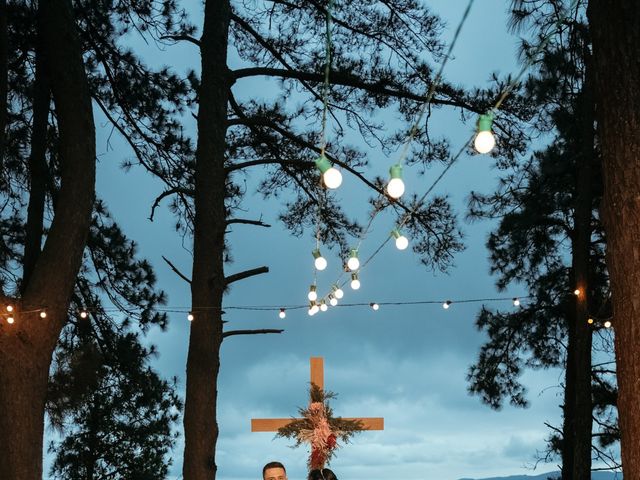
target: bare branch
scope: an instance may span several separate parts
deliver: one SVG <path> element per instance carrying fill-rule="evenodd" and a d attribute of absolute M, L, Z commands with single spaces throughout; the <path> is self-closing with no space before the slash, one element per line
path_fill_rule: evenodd
<path fill-rule="evenodd" d="M 239 335 L 267 334 L 272 334 L 270 333 L 279 334 L 285 331 L 282 329 L 256 329 L 254 330 L 234 330 L 223 332 L 223 339 L 230 336 Z"/>
<path fill-rule="evenodd" d="M 267 228 L 271 227 L 271 225 L 263 222 L 260 220 L 254 220 L 239 218 L 231 218 L 233 219 L 228 219 L 226 222 L 227 225 L 236 224 L 246 224 L 264 227 Z"/>
<path fill-rule="evenodd" d="M 250 277 L 269 272 L 269 268 L 265 266 L 243 271 L 226 277 L 225 278 L 225 285 L 228 285 L 234 282 L 242 280 Z"/>
<path fill-rule="evenodd" d="M 178 270 L 176 266 L 164 256 L 162 256 L 163 259 L 170 267 L 176 274 L 188 283 L 191 284 L 191 280 L 188 277 Z"/>
<path fill-rule="evenodd" d="M 200 40 L 195 38 L 188 35 L 168 35 L 164 36 L 159 37 L 161 40 L 170 39 L 176 41 L 176 42 L 181 41 L 186 41 L 191 43 L 195 45 L 200 48 L 201 44 Z"/>
<path fill-rule="evenodd" d="M 179 193 L 191 196 L 193 197 L 194 192 L 192 189 L 188 189 L 180 187 L 174 187 L 163 192 L 156 198 L 152 206 L 150 216 L 147 218 L 152 222 L 154 218 L 155 210 L 163 199 L 168 196 Z"/>

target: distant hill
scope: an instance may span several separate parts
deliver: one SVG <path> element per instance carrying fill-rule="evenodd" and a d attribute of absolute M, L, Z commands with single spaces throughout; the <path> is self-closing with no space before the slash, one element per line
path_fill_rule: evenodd
<path fill-rule="evenodd" d="M 479 479 L 474 479 L 477 480 L 535 480 L 560 479 L 560 472 L 549 472 L 532 476 L 528 475 L 519 475 L 503 477 L 495 477 Z M 622 474 L 614 472 L 592 472 L 592 480 L 622 480 Z M 475 480 L 469 478 L 458 479 L 460 480 Z"/>

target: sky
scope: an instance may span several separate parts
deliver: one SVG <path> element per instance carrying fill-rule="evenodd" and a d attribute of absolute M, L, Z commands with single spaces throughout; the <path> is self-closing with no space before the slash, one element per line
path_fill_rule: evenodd
<path fill-rule="evenodd" d="M 307 403 L 310 356 L 325 358 L 325 386 L 339 395 L 332 405 L 337 415 L 385 417 L 385 431 L 363 433 L 339 451 L 331 467 L 339 477 L 352 480 L 389 479 L 442 479 L 475 478 L 532 473 L 536 451 L 543 451 L 549 431 L 543 423 L 560 425 L 561 371 L 526 372 L 524 378 L 531 406 L 525 410 L 507 407 L 496 413 L 467 393 L 466 371 L 475 360 L 484 338 L 473 324 L 481 304 L 456 304 L 455 299 L 522 296 L 521 289 L 498 293 L 490 276 L 485 242 L 492 223 L 466 223 L 461 220 L 467 250 L 455 257 L 455 267 L 444 273 L 427 272 L 410 249 L 400 252 L 389 243 L 361 275 L 362 287 L 357 293 L 346 288 L 345 302 L 383 302 L 454 299 L 448 311 L 439 305 L 383 306 L 376 312 L 367 307 L 336 308 L 310 318 L 304 310 L 290 311 L 282 321 L 275 312 L 227 311 L 228 328 L 285 328 L 282 335 L 230 337 L 224 342 L 221 354 L 218 421 L 220 428 L 217 456 L 219 480 L 246 480 L 259 478 L 262 465 L 271 460 L 283 461 L 292 480 L 305 478 L 307 450 L 289 448 L 291 442 L 268 433 L 250 433 L 250 418 L 291 417 Z M 127 234 L 138 242 L 140 255 L 149 259 L 157 270 L 158 286 L 168 292 L 168 306 L 189 308 L 189 288 L 160 259 L 164 254 L 184 272 L 192 271 L 188 246 L 173 230 L 174 220 L 164 205 L 152 223 L 147 219 L 151 205 L 163 187 L 139 170 L 123 173 L 118 164 L 133 156 L 124 143 L 105 126 L 105 121 L 97 116 L 99 164 L 97 190 Z M 287 305 L 304 303 L 312 275 L 313 232 L 294 238 L 276 221 L 283 204 L 264 200 L 249 189 L 244 206 L 247 217 L 260 218 L 274 226 L 269 230 L 237 225 L 228 236 L 235 262 L 227 267 L 228 274 L 267 264 L 271 272 L 233 285 L 224 305 Z M 507 31 L 506 0 L 477 0 L 444 74 L 448 80 L 467 86 L 486 86 L 493 71 L 503 74 L 516 71 L 517 38 Z M 498 174 L 487 156 L 465 156 L 447 174 L 434 193 L 447 193 L 462 216 L 468 191 L 491 191 Z M 146 339 L 160 350 L 153 366 L 165 377 L 178 376 L 183 394 L 189 325 L 185 314 L 171 314 L 168 331 L 152 330 Z M 167 47 L 143 46 L 145 58 L 182 72 L 199 66 L 199 58 L 192 44 Z M 349 216 L 365 219 L 367 192 L 347 176 L 338 194 Z M 451 139 L 455 150 L 470 136 L 472 125 L 461 123 L 455 112 L 441 112 L 434 117 L 436 128 Z M 447 22 L 444 39 L 450 39 L 467 1 L 433 0 L 427 4 Z M 381 216 L 359 251 L 365 258 L 385 239 L 393 226 L 393 218 Z M 422 177 L 409 167 L 404 171 L 408 193 L 422 193 L 442 167 L 433 167 Z M 325 291 L 341 270 L 336 252 L 327 252 L 329 267 L 318 276 L 319 289 Z M 368 175 L 384 173 L 393 159 L 372 150 Z M 181 477 L 182 440 L 175 448 L 170 479 Z M 254 93 L 256 84 L 245 80 L 234 87 L 240 96 Z M 186 3 L 196 24 L 201 24 L 201 5 L 194 1 Z M 557 469 L 555 464 L 539 466 L 535 473 Z M 513 309 L 509 301 L 487 305 Z M 248 186 L 255 185 L 258 174 L 249 178 Z"/>

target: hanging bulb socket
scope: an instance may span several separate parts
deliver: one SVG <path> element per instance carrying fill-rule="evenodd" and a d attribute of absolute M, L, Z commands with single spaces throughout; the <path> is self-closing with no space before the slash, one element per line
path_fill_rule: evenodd
<path fill-rule="evenodd" d="M 449 309 L 452 303 L 452 301 L 448 300 L 444 302 L 442 306 L 443 306 L 444 309 Z"/>
<path fill-rule="evenodd" d="M 323 298 L 320 303 L 320 307 L 319 307 L 322 312 L 324 312 L 328 310 L 328 306 L 327 306 L 325 301 Z"/>
<path fill-rule="evenodd" d="M 515 297 L 513 299 L 513 305 L 516 306 L 520 306 L 521 302 L 520 302 L 519 298 Z"/>
<path fill-rule="evenodd" d="M 338 300 L 337 299 L 333 294 L 329 294 L 328 299 L 329 297 L 329 303 L 331 306 L 335 306 L 338 304 Z"/>
<path fill-rule="evenodd" d="M 353 272 L 351 275 L 351 283 L 350 285 L 353 290 L 357 290 L 359 289 L 361 285 L 358 274 L 357 272 Z"/>
<path fill-rule="evenodd" d="M 350 271 L 357 271 L 360 266 L 360 264 L 358 256 L 358 250 L 356 249 L 351 249 L 350 252 L 350 256 L 347 263 L 347 266 Z"/>
<path fill-rule="evenodd" d="M 343 290 L 336 284 L 335 283 L 332 287 L 332 290 L 335 297 L 338 300 L 343 298 L 344 294 Z"/>
<path fill-rule="evenodd" d="M 387 192 L 390 197 L 394 199 L 397 199 L 401 197 L 405 190 L 405 186 L 402 177 L 402 165 L 398 163 L 391 166 L 389 171 L 390 173 L 390 180 L 387 186 Z"/>
<path fill-rule="evenodd" d="M 286 316 L 286 310 L 283 308 L 281 308 L 279 312 L 279 317 L 280 319 L 284 319 Z"/>
<path fill-rule="evenodd" d="M 308 299 L 311 301 L 315 301 L 318 298 L 317 293 L 317 289 L 315 284 L 312 284 L 310 287 L 308 295 Z"/>
<path fill-rule="evenodd" d="M 396 229 L 392 230 L 391 234 L 392 236 L 395 240 L 396 247 L 400 250 L 405 250 L 408 246 L 409 242 L 407 238 L 407 237 L 404 236 L 400 230 L 396 228 Z"/>
<path fill-rule="evenodd" d="M 314 258 L 314 264 L 316 269 L 320 271 L 324 270 L 327 266 L 327 262 L 326 260 L 322 255 L 319 249 L 316 249 L 312 251 L 312 255 Z"/>
<path fill-rule="evenodd" d="M 335 168 L 327 158 L 323 154 L 315 160 L 315 164 L 319 171 L 321 172 L 323 181 L 327 188 L 332 189 L 336 189 L 341 185 L 342 181 L 342 175 L 339 170 Z"/>
<path fill-rule="evenodd" d="M 372 302 L 371 304 L 370 302 L 370 307 L 375 311 L 379 310 L 379 304 L 378 304 L 374 302 Z"/>
<path fill-rule="evenodd" d="M 483 154 L 488 153 L 495 147 L 495 139 L 492 130 L 492 125 L 494 118 L 494 114 L 490 111 L 489 113 L 480 115 L 478 119 L 478 132 L 474 141 L 474 145 L 477 151 Z"/>

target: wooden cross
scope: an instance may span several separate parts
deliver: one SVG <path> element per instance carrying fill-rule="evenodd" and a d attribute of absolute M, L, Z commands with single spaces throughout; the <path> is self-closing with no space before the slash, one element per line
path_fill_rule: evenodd
<path fill-rule="evenodd" d="M 251 432 L 274 432 L 287 425 L 297 419 L 287 418 L 279 418 L 275 419 L 251 419 Z M 321 389 L 324 389 L 324 378 L 323 357 L 312 357 L 310 360 L 310 381 Z M 344 418 L 344 420 L 356 420 L 361 422 L 364 430 L 384 430 L 384 419 L 378 417 L 374 418 Z"/>

